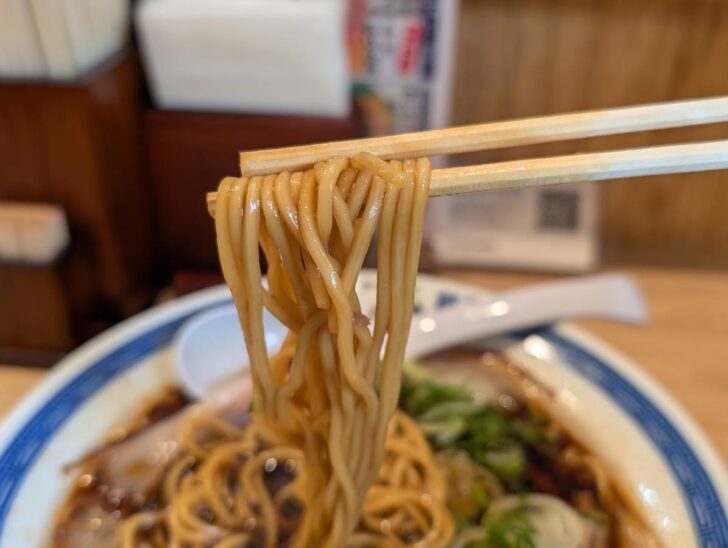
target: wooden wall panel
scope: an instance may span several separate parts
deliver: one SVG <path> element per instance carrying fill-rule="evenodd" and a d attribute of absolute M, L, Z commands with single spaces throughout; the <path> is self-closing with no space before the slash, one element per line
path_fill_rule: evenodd
<path fill-rule="evenodd" d="M 142 93 L 138 68 L 133 53 L 127 51 L 76 82 L 64 83 L 20 81 L 0 81 L 0 200 L 58 203 L 66 212 L 71 233 L 71 246 L 64 272 L 67 276 L 65 289 L 74 315 L 80 322 L 73 330 L 76 342 L 148 304 L 155 288 L 156 267 L 153 220 L 153 204 L 145 174 L 141 117 Z"/>
<path fill-rule="evenodd" d="M 4 347 L 11 347 L 15 349 L 44 349 L 57 352 L 67 351 L 73 346 L 75 341 L 70 320 L 70 313 L 67 292 L 65 287 L 61 264 L 47 265 L 43 266 L 0 264 L 0 308 L 3 312 L 3 317 L 0 321 L 0 357 Z"/>
<path fill-rule="evenodd" d="M 263 148 L 303 144 L 353 138 L 361 136 L 361 126 L 356 115 L 346 119 L 221 113 L 208 113 L 148 110 L 146 114 L 147 146 L 153 187 L 157 198 L 161 251 L 172 270 L 218 270 L 218 260 L 214 234 L 214 225 L 207 212 L 204 199 L 206 193 L 215 189 L 224 176 L 239 176 L 239 151 Z"/>
<path fill-rule="evenodd" d="M 669 0 L 462 0 L 459 52 L 456 71 L 454 123 L 458 124 L 660 101 L 728 94 L 728 2 Z M 604 260 L 610 262 L 728 266 L 728 171 L 708 174 L 669 176 L 603 183 L 602 217 Z M 728 124 L 707 127 L 665 131 L 553 144 L 459 157 L 459 161 L 482 161 L 658 144 L 683 141 L 728 138 Z"/>

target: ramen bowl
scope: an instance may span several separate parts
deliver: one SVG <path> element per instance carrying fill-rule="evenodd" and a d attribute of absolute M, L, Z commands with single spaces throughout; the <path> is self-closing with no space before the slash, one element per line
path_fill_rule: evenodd
<path fill-rule="evenodd" d="M 642 514 L 667 547 L 728 546 L 728 520 L 724 509 L 728 496 L 728 476 L 716 453 L 690 418 L 658 384 L 622 355 L 581 330 L 566 324 L 482 342 L 505 353 L 554 393 L 552 410 L 571 432 L 609 466 Z M 138 412 L 142 405 L 165 388 L 178 384 L 173 343 L 181 326 L 196 316 L 231 302 L 227 287 L 210 288 L 152 309 L 122 323 L 79 348 L 59 363 L 40 385 L 10 414 L 0 429 L 0 548 L 46 546 L 57 510 L 69 492 L 73 478 L 64 473 L 64 467 L 98 445 L 108 432 Z M 481 290 L 437 277 L 418 277 L 415 306 L 424 312 L 476 296 Z M 375 301 L 375 273 L 363 272 L 358 287 L 364 313 L 371 313 Z"/>

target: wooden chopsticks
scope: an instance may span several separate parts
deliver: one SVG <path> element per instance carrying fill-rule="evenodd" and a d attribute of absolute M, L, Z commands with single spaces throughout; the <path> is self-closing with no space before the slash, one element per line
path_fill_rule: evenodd
<path fill-rule="evenodd" d="M 317 162 L 336 156 L 351 157 L 363 150 L 383 159 L 396 159 L 461 153 L 591 137 L 715 123 L 728 121 L 728 96 L 705 99 L 673 102 L 530 118 L 425 131 L 382 137 L 341 141 L 300 146 L 241 152 L 240 157 L 241 174 L 246 176 L 308 169 Z"/>
<path fill-rule="evenodd" d="M 654 147 L 521 160 L 464 167 L 458 167 L 433 170 L 430 196 L 459 194 L 469 192 L 511 189 L 532 186 L 542 186 L 574 182 L 598 181 L 661 174 L 693 172 L 728 169 L 728 140 Z"/>
<path fill-rule="evenodd" d="M 603 152 L 521 160 L 470 166 L 436 169 L 432 171 L 430 195 L 435 196 L 458 194 L 469 192 L 499 190 L 575 182 L 598 181 L 622 178 L 673 173 L 693 172 L 728 169 L 728 140 Z M 216 193 L 207 194 L 207 203 L 209 214 L 214 216 Z"/>
<path fill-rule="evenodd" d="M 360 152 L 365 151 L 385 159 L 404 158 L 457 153 L 588 137 L 728 121 L 728 97 L 715 98 L 551 116 L 419 132 L 399 135 L 248 152 L 241 153 L 241 172 L 246 176 L 307 169 L 316 162 L 340 155 L 351 157 Z M 586 181 L 594 181 L 650 175 L 728 169 L 728 140 L 716 141 L 521 160 L 432 170 L 431 196 Z M 216 193 L 209 193 L 207 197 L 208 210 L 214 215 Z"/>

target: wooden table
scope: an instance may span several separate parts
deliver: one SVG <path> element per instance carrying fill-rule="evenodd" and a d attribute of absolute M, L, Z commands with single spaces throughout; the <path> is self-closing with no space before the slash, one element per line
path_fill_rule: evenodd
<path fill-rule="evenodd" d="M 713 441 L 724 461 L 728 461 L 728 429 L 724 428 L 728 396 L 728 272 L 666 270 L 662 269 L 629 269 L 644 291 L 651 315 L 648 325 L 641 327 L 612 324 L 607 322 L 587 321 L 578 323 L 639 363 L 654 377 L 667 388 L 690 413 Z M 0 365 L 0 415 L 4 415 L 45 374 L 42 370 Z M 463 281 L 497 289 L 545 280 L 550 276 L 523 274 L 450 271 L 443 274 Z"/>

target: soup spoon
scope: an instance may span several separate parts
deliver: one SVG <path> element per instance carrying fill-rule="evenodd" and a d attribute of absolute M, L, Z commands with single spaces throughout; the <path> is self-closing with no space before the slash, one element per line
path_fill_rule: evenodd
<path fill-rule="evenodd" d="M 640 291 L 629 276 L 618 273 L 610 273 L 537 284 L 462 300 L 436 310 L 413 315 L 406 351 L 406 359 L 411 360 L 463 343 L 525 329 L 529 329 L 571 319 L 603 319 L 635 324 L 645 323 L 647 313 Z M 182 326 L 175 339 L 175 358 L 182 385 L 187 395 L 195 399 L 201 398 L 215 386 L 248 368 L 245 346 L 234 306 L 230 303 L 197 315 Z M 266 342 L 269 352 L 274 352 L 280 347 L 286 335 L 286 328 L 265 310 L 264 321 Z"/>

